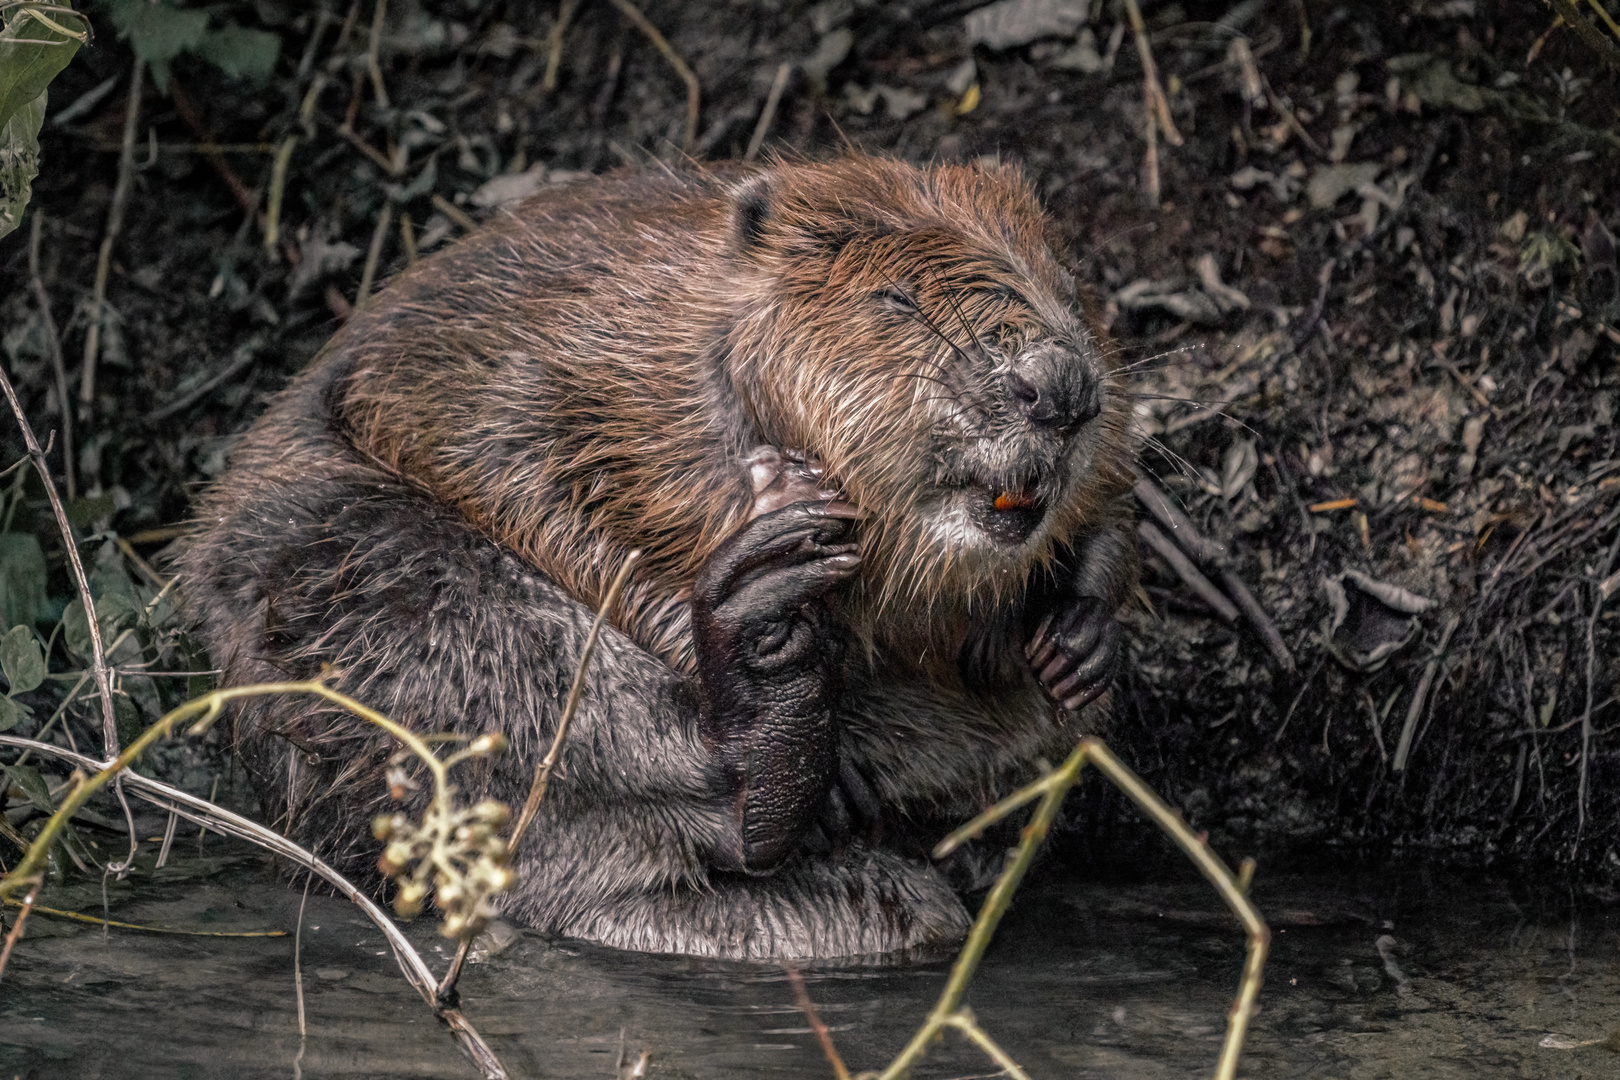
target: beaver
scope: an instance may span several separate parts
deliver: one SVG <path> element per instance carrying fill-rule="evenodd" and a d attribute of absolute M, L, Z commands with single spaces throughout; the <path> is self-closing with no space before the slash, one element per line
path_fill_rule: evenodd
<path fill-rule="evenodd" d="M 519 805 L 558 720 L 597 606 L 631 551 L 643 552 L 603 631 L 555 781 L 512 862 L 522 883 L 500 900 L 505 917 L 550 933 L 628 949 L 739 958 L 912 956 L 959 942 L 970 922 L 957 890 L 974 871 L 929 865 L 928 847 L 1096 728 L 1121 643 L 1115 613 L 1135 585 L 1128 409 L 1087 306 L 1035 195 L 1013 168 L 979 164 L 914 165 L 854 154 L 838 160 L 615 177 L 545 190 L 399 275 L 347 323 L 239 441 L 226 472 L 203 496 L 179 558 L 189 610 L 227 685 L 316 676 L 417 730 L 506 734 L 512 750 L 460 778 L 463 788 Z M 375 863 L 368 823 L 387 803 L 388 737 L 315 698 L 245 701 L 233 717 L 236 743 L 270 816 L 290 836 L 357 874 Z"/>

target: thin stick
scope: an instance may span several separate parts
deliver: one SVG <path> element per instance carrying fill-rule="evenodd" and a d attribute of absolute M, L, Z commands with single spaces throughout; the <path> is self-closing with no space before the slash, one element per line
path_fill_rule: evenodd
<path fill-rule="evenodd" d="M 203 398 L 217 387 L 252 365 L 267 343 L 268 335 L 256 332 L 236 348 L 224 367 L 175 399 L 155 409 L 144 418 L 144 422 L 149 425 L 155 424 L 181 412 Z"/>
<path fill-rule="evenodd" d="M 361 909 L 385 936 L 407 980 L 430 1006 L 434 1005 L 435 979 L 429 967 L 390 917 L 366 893 L 306 849 L 262 825 L 181 790 L 133 772 L 124 773 L 134 793 L 165 810 L 171 809 L 194 823 L 211 827 L 216 833 L 233 836 L 255 844 L 311 870 Z M 447 1022 L 454 1036 L 489 1080 L 505 1080 L 507 1073 L 472 1025 L 456 1010 L 434 1010 Z M 0 734 L 0 746 L 10 746 L 57 757 L 91 771 L 102 765 L 93 758 L 35 740 Z M 292 684 L 293 688 L 306 689 L 308 684 Z"/>
<path fill-rule="evenodd" d="M 276 153 L 273 163 L 269 181 L 264 233 L 264 246 L 267 252 L 274 252 L 279 238 L 279 224 L 287 173 L 291 157 L 298 143 L 298 135 L 290 133 L 285 136 Z"/>
<path fill-rule="evenodd" d="M 1152 108 L 1144 108 L 1144 138 L 1146 145 L 1143 165 L 1145 186 L 1150 206 L 1157 207 L 1161 204 L 1161 177 L 1158 154 L 1158 128 Z"/>
<path fill-rule="evenodd" d="M 1222 585 L 1257 632 L 1280 667 L 1288 671 L 1295 670 L 1295 662 L 1280 633 L 1268 614 L 1255 598 L 1243 580 L 1234 570 L 1226 569 L 1220 572 Z"/>
<path fill-rule="evenodd" d="M 387 0 L 377 0 L 371 26 L 367 58 L 369 75 L 377 104 L 384 109 L 390 108 L 390 101 L 380 68 L 379 56 L 380 38 L 387 6 Z"/>
<path fill-rule="evenodd" d="M 1443 629 L 1440 641 L 1426 665 L 1407 712 L 1391 766 L 1392 772 L 1399 773 L 1404 771 L 1410 752 L 1418 720 L 1421 715 L 1444 652 L 1460 621 L 1460 617 L 1453 614 Z"/>
<path fill-rule="evenodd" d="M 434 192 L 430 199 L 433 206 L 440 212 L 465 231 L 474 231 L 477 227 L 477 222 L 469 215 L 440 194 Z"/>
<path fill-rule="evenodd" d="M 567 30 L 579 5 L 579 0 L 561 0 L 556 18 L 548 34 L 547 43 L 547 66 L 540 86 L 544 92 L 549 93 L 555 90 L 561 59 L 563 40 Z"/>
<path fill-rule="evenodd" d="M 1270 939 L 1269 929 L 1247 896 L 1254 869 L 1247 860 L 1237 876 L 1211 851 L 1204 836 L 1196 833 L 1098 739 L 1086 736 L 1062 766 L 1005 799 L 949 835 L 932 852 L 939 859 L 1034 798 L 1040 800 L 1004 870 L 984 902 L 939 999 L 923 1025 L 877 1080 L 899 1080 L 907 1075 L 945 1026 L 961 1029 L 1005 1070 L 1018 1068 L 977 1026 L 961 1001 L 996 928 L 1068 790 L 1078 782 L 1084 765 L 1093 764 L 1188 855 L 1249 933 L 1247 958 L 1216 1072 L 1216 1080 L 1233 1080 L 1254 1009 Z"/>
<path fill-rule="evenodd" d="M 1165 527 L 1181 549 L 1220 576 L 1221 583 L 1247 619 L 1283 670 L 1293 670 L 1294 658 L 1272 619 L 1226 560 L 1226 548 L 1206 537 L 1158 485 L 1144 477 L 1136 480 L 1136 499 Z"/>
<path fill-rule="evenodd" d="M 32 288 L 42 319 L 56 379 L 58 403 L 61 411 L 61 433 L 65 484 L 70 502 L 76 499 L 76 486 L 73 433 L 73 406 L 70 399 L 64 356 L 58 329 L 52 314 L 50 299 L 41 275 L 39 255 L 44 217 L 43 211 L 36 208 L 32 224 L 28 262 Z"/>
<path fill-rule="evenodd" d="M 169 88 L 170 98 L 183 121 L 192 129 L 199 142 L 202 153 L 232 193 L 242 210 L 257 220 L 262 230 L 266 223 L 266 214 L 258 208 L 259 192 L 249 187 L 229 164 L 213 138 L 212 132 L 199 116 L 178 80 L 171 77 Z"/>
<path fill-rule="evenodd" d="M 1227 564 L 1227 552 L 1223 545 L 1204 536 L 1185 513 L 1176 505 L 1172 498 L 1149 478 L 1138 478 L 1133 490 L 1138 500 L 1169 533 L 1179 546 L 1195 559 L 1213 569 L 1224 569 Z"/>
<path fill-rule="evenodd" d="M 1173 147 L 1180 147 L 1185 142 L 1173 123 L 1168 101 L 1161 85 L 1142 16 L 1136 0 L 1124 0 L 1143 70 L 1145 103 L 1151 115 L 1156 118 L 1159 128 L 1163 133 L 1166 141 Z"/>
<path fill-rule="evenodd" d="M 363 309 L 369 301 L 375 274 L 386 235 L 392 223 L 393 203 L 385 201 L 374 230 L 363 271 L 354 306 L 356 311 Z"/>
<path fill-rule="evenodd" d="M 1138 525 L 1138 533 L 1156 552 L 1168 562 L 1182 580 L 1226 623 L 1235 623 L 1239 615 L 1238 609 L 1192 562 L 1167 536 L 1149 522 L 1141 521 Z"/>
<path fill-rule="evenodd" d="M 1548 0 L 1551 6 L 1588 46 L 1596 51 L 1605 64 L 1615 71 L 1620 71 L 1620 48 L 1610 41 L 1585 17 L 1581 15 L 1575 3 L 1570 0 Z M 1593 7 L 1602 12 L 1602 8 L 1594 2 Z M 1603 16 L 1608 20 L 1606 11 Z"/>
<path fill-rule="evenodd" d="M 80 396 L 81 418 L 88 419 L 94 404 L 95 381 L 112 248 L 122 228 L 124 215 L 133 181 L 135 162 L 134 146 L 138 124 L 145 66 L 144 60 L 138 57 L 134 64 L 124 126 L 119 169 L 99 252 L 81 375 Z"/>
<path fill-rule="evenodd" d="M 690 151 L 695 137 L 700 109 L 701 87 L 696 76 L 667 40 L 636 6 L 628 0 L 611 0 L 614 6 L 639 29 L 667 60 L 687 85 L 687 112 L 683 145 L 683 151 Z"/>
<path fill-rule="evenodd" d="M 298 1028 L 301 1040 L 307 1036 L 305 1001 L 301 964 L 301 942 L 302 928 L 309 890 L 313 875 L 306 873 L 306 881 L 295 926 L 294 973 Z M 171 810 L 171 814 L 178 813 Z"/>
<path fill-rule="evenodd" d="M 1572 854 L 1578 847 L 1586 822 L 1589 791 L 1589 768 L 1591 743 L 1594 735 L 1592 722 L 1595 673 L 1597 662 L 1595 644 L 1595 627 L 1601 614 L 1606 597 L 1603 583 L 1593 589 L 1593 608 L 1587 623 L 1585 636 L 1588 654 L 1583 712 L 1581 718 L 1581 744 L 1577 812 L 1577 828 Z M 1620 535 L 1617 535 L 1594 578 L 1605 584 L 1616 558 L 1620 553 Z"/>
<path fill-rule="evenodd" d="M 830 1032 L 809 996 L 801 974 L 791 963 L 783 963 L 784 967 L 793 990 L 797 1006 L 805 1015 L 813 1030 L 834 1074 L 835 1080 L 850 1080 L 850 1073 L 834 1045 Z"/>
<path fill-rule="evenodd" d="M 412 220 L 409 212 L 403 212 L 400 219 L 400 229 L 401 241 L 405 251 L 407 265 L 412 265 L 420 258 Z"/>
<path fill-rule="evenodd" d="M 585 643 L 557 730 L 547 753 L 537 766 L 534 780 L 522 811 L 512 832 L 508 850 L 515 852 L 521 839 L 537 814 L 569 727 L 583 694 L 588 666 L 608 613 L 614 606 L 622 589 L 641 554 L 639 548 L 629 553 L 605 594 Z"/>
<path fill-rule="evenodd" d="M 793 67 L 793 63 L 785 62 L 779 66 L 757 123 L 744 156 L 744 160 L 754 161 L 770 128 Z"/>
<path fill-rule="evenodd" d="M 1262 72 L 1260 81 L 1273 108 L 1283 119 L 1286 124 L 1316 156 L 1324 158 L 1328 156 L 1300 122 L 1291 109 L 1286 106 L 1272 88 L 1267 77 Z"/>
<path fill-rule="evenodd" d="M 111 687 L 104 649 L 93 600 L 74 533 L 46 462 L 44 453 L 22 409 L 11 380 L 4 370 L 0 368 L 0 385 L 23 434 L 28 454 L 44 486 L 62 537 L 80 599 L 84 609 L 92 644 L 92 666 L 102 705 L 104 751 L 109 760 L 117 755 L 119 746 Z"/>
<path fill-rule="evenodd" d="M 459 943 L 457 950 L 443 978 L 439 981 L 436 991 L 435 999 L 438 1007 L 445 1008 L 455 1007 L 458 1001 L 455 989 L 470 950 L 471 938 L 463 938 Z"/>
<path fill-rule="evenodd" d="M 960 1030 L 1000 1067 L 1005 1074 L 1016 1080 L 1029 1080 L 1028 1076 L 1014 1060 L 985 1032 L 978 1025 L 970 1010 L 964 1006 L 946 1020 L 947 1024 Z"/>
<path fill-rule="evenodd" d="M 0 948 L 0 979 L 2 979 L 11 954 L 17 941 L 21 938 L 24 926 L 32 910 L 37 894 L 39 883 L 37 877 L 33 886 L 25 896 L 15 922 L 6 937 L 3 948 Z"/>

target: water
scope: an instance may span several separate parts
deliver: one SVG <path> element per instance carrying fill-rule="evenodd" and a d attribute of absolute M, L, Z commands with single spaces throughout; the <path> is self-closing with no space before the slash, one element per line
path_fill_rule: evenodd
<path fill-rule="evenodd" d="M 1276 933 L 1262 1004 L 1241 1073 L 1254 1078 L 1620 1078 L 1620 904 L 1486 876 L 1395 868 L 1280 873 L 1262 868 L 1254 894 Z M 184 938 L 101 928 L 35 915 L 0 987 L 0 1077 L 471 1077 L 476 1075 L 401 976 L 376 931 L 344 901 L 309 896 L 301 950 L 309 1036 L 297 1035 L 292 938 Z M 1240 931 L 1199 879 L 1174 866 L 1168 880 L 1100 879 L 1051 870 L 1029 882 L 969 993 L 982 1024 L 1033 1076 L 1164 1080 L 1210 1075 L 1244 952 Z M 832 1074 L 783 968 L 621 954 L 518 933 L 505 949 L 468 968 L 461 984 L 465 1011 L 515 1077 L 616 1077 L 622 1042 L 631 1060 L 647 1050 L 649 1077 L 828 1077 Z M 254 855 L 188 861 L 108 891 L 113 919 L 224 932 L 294 927 L 300 900 Z M 804 984 L 851 1070 L 880 1068 L 899 1049 L 939 993 L 946 966 L 803 972 Z M 928 1078 L 991 1076 L 995 1068 L 952 1034 L 915 1075 Z M 53 891 L 44 903 L 100 911 L 99 884 Z M 440 971 L 449 951 L 425 921 L 409 933 Z"/>

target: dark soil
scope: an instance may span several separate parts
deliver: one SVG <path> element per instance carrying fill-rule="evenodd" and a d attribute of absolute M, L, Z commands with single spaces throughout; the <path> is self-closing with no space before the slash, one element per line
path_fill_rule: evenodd
<path fill-rule="evenodd" d="M 1157 138 L 1160 202 L 1149 197 L 1142 66 L 1112 2 L 1097 0 L 1089 30 L 1000 49 L 968 44 L 963 17 L 976 3 L 736 0 L 645 7 L 703 89 L 692 159 L 742 156 L 781 64 L 794 62 L 764 148 L 814 158 L 853 146 L 915 160 L 995 157 L 1022 167 L 1075 238 L 1072 253 L 1128 361 L 1146 446 L 1143 461 L 1269 612 L 1296 666 L 1281 665 L 1247 621 L 1223 623 L 1161 556 L 1144 546 L 1144 591 L 1112 742 L 1225 851 L 1430 848 L 1472 862 L 1572 863 L 1588 880 L 1620 874 L 1620 673 L 1617 654 L 1620 299 L 1613 234 L 1620 232 L 1620 79 L 1535 0 L 1463 0 L 1333 6 L 1297 0 L 1143 5 L 1181 146 Z M 609 2 L 584 2 L 564 37 L 557 89 L 541 87 L 555 4 L 395 1 L 381 39 L 380 70 L 391 106 L 380 106 L 365 62 L 371 6 L 318 18 L 293 0 L 219 5 L 213 18 L 279 34 L 282 54 L 269 84 L 255 87 L 182 55 L 165 93 L 148 86 L 141 103 L 133 192 L 113 257 L 95 399 L 74 432 L 79 519 L 157 562 L 198 485 L 221 471 L 231 440 L 349 313 L 375 233 L 380 281 L 408 259 L 400 222 L 424 250 L 460 232 L 441 200 L 478 219 L 506 195 L 583 172 L 682 165 L 686 90 L 666 59 Z M 97 256 L 119 167 L 132 55 L 104 18 L 100 34 L 51 88 L 52 115 L 116 78 L 100 102 L 43 131 L 41 272 L 76 397 Z M 28 274 L 28 224 L 0 244 L 0 336 L 25 405 L 43 437 L 61 418 L 47 338 Z M 49 517 L 32 487 L 10 528 L 35 528 L 52 562 L 51 593 L 69 595 Z M 294 134 L 275 250 L 265 250 L 263 217 L 275 148 Z M 1093 836 L 1130 842 L 1121 801 L 1095 792 L 1084 799 Z M 1268 89 L 1252 98 L 1230 43 L 1243 34 Z M 94 742 L 99 723 L 88 710 L 68 718 L 80 742 Z M 1403 590 L 1378 599 L 1344 571 Z"/>

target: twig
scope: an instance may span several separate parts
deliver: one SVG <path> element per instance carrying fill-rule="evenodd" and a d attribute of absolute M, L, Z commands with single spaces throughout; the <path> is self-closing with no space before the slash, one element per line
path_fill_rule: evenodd
<path fill-rule="evenodd" d="M 1138 500 L 1170 534 L 1183 550 L 1202 563 L 1213 568 L 1226 568 L 1227 552 L 1223 545 L 1202 535 L 1193 523 L 1164 491 L 1151 480 L 1144 477 L 1138 479 L 1133 490 Z"/>
<path fill-rule="evenodd" d="M 267 207 L 264 222 L 265 250 L 273 252 L 279 237 L 280 212 L 285 192 L 286 177 L 291 157 L 299 142 L 298 135 L 289 131 L 276 151 L 268 186 Z M 326 71 L 316 73 L 302 100 L 299 111 L 299 121 L 306 133 L 310 135 L 314 133 L 313 117 L 316 104 L 328 81 Z M 352 6 L 335 48 L 341 49 L 346 41 L 357 13 L 357 7 Z M 313 55 L 327 11 L 324 7 L 320 10 L 321 21 L 312 37 L 306 58 Z"/>
<path fill-rule="evenodd" d="M 215 142 L 210 131 L 196 112 L 189 98 L 177 80 L 171 76 L 169 87 L 170 96 L 180 117 L 192 129 L 200 144 L 203 154 L 226 185 L 244 212 L 257 219 L 261 229 L 266 228 L 266 214 L 258 207 L 259 193 L 249 187 L 231 167 Z"/>
<path fill-rule="evenodd" d="M 809 996 L 801 974 L 791 963 L 783 963 L 784 967 L 793 990 L 797 1006 L 805 1015 L 813 1030 L 833 1072 L 835 1080 L 850 1080 L 850 1073 L 834 1045 L 830 1032 Z"/>
<path fill-rule="evenodd" d="M 1236 876 L 1210 849 L 1204 836 L 1194 833 L 1188 825 L 1097 738 L 1085 737 L 1061 767 L 1006 798 L 948 836 L 932 852 L 939 859 L 1022 806 L 1038 799 L 1039 804 L 1024 827 L 1021 841 L 984 902 L 936 1005 L 909 1043 L 881 1074 L 861 1074 L 884 1080 L 905 1078 L 945 1026 L 959 1028 L 1007 1071 L 1018 1068 L 977 1026 L 970 1011 L 962 1007 L 963 997 L 1000 920 L 1069 789 L 1077 783 L 1086 764 L 1095 766 L 1187 854 L 1248 931 L 1247 956 L 1238 995 L 1229 1014 L 1227 1032 L 1215 1074 L 1216 1080 L 1233 1080 L 1261 985 L 1271 932 L 1246 894 L 1254 871 L 1252 860 L 1246 860 Z"/>
<path fill-rule="evenodd" d="M 1589 789 L 1589 768 L 1591 744 L 1594 734 L 1592 722 L 1595 673 L 1597 665 L 1595 642 L 1595 627 L 1600 617 L 1607 594 L 1605 587 L 1609 574 L 1620 551 L 1620 535 L 1617 535 L 1594 577 L 1601 583 L 1594 587 L 1592 609 L 1586 628 L 1586 643 L 1588 652 L 1584 704 L 1581 719 L 1581 743 L 1578 791 L 1578 820 L 1576 834 L 1572 847 L 1572 856 L 1579 844 L 1586 820 Z"/>
<path fill-rule="evenodd" d="M 1264 609 L 1254 597 L 1241 577 L 1231 569 L 1221 571 L 1221 583 L 1259 635 L 1282 670 L 1291 671 L 1295 668 L 1295 661 L 1275 624 Z"/>
<path fill-rule="evenodd" d="M 1452 615 L 1443 629 L 1440 641 L 1426 664 L 1413 698 L 1408 709 L 1391 766 L 1392 773 L 1403 772 L 1409 757 L 1418 720 L 1421 715 L 1444 652 L 1452 635 L 1461 621 L 1459 616 Z"/>
<path fill-rule="evenodd" d="M 1138 533 L 1160 556 L 1164 558 L 1187 585 L 1224 621 L 1230 624 L 1237 621 L 1239 612 L 1230 599 L 1223 594 L 1164 533 L 1149 522 L 1143 521 L 1138 523 Z"/>
<path fill-rule="evenodd" d="M 184 410 L 200 400 L 217 387 L 252 365 L 268 340 L 266 335 L 260 333 L 254 335 L 237 347 L 229 361 L 217 372 L 170 402 L 149 413 L 143 421 L 149 425 L 156 424 Z"/>
<path fill-rule="evenodd" d="M 1620 73 L 1620 48 L 1606 38 L 1578 9 L 1572 0 L 1547 0 L 1551 6 L 1588 46 L 1596 51 L 1605 64 Z M 1592 6 L 1604 14 L 1607 21 L 1607 14 L 1596 4 Z"/>
<path fill-rule="evenodd" d="M 119 170 L 99 251 L 81 374 L 80 397 L 81 418 L 88 419 L 94 404 L 95 382 L 112 249 L 122 227 L 124 215 L 133 181 L 135 162 L 134 146 L 139 117 L 145 62 L 138 57 L 134 64 L 124 126 Z"/>
<path fill-rule="evenodd" d="M 432 193 L 430 200 L 433 206 L 440 212 L 465 231 L 474 231 L 477 227 L 477 222 L 469 215 L 447 199 L 442 194 Z"/>
<path fill-rule="evenodd" d="M 390 917 L 362 890 L 309 851 L 264 826 L 186 792 L 128 770 L 124 775 L 135 794 L 166 810 L 173 810 L 196 824 L 209 826 L 216 833 L 238 837 L 309 869 L 360 908 L 385 936 L 405 977 L 430 1006 L 434 1004 L 435 979 L 429 967 Z M 473 1027 L 457 1010 L 448 1010 L 442 1015 L 455 1037 L 489 1080 L 504 1080 L 507 1072 Z M 0 734 L 0 744 L 55 756 L 90 771 L 102 765 L 91 757 L 35 740 Z"/>
<path fill-rule="evenodd" d="M 695 137 L 700 108 L 701 86 L 696 76 L 667 40 L 636 6 L 628 0 L 609 0 L 617 9 L 640 30 L 667 60 L 687 85 L 687 111 L 683 144 L 683 151 L 690 151 Z"/>
<path fill-rule="evenodd" d="M 380 38 L 388 0 L 376 0 L 370 32 L 367 59 L 369 75 L 377 104 L 384 109 L 390 108 L 390 101 L 380 68 L 379 56 Z"/>
<path fill-rule="evenodd" d="M 44 725 L 35 733 L 35 737 L 41 739 L 66 712 L 92 676 L 93 672 L 83 672 Z M 169 580 L 143 609 L 143 618 L 147 618 L 178 584 L 177 577 Z M 125 641 L 134 636 L 135 628 L 131 627 L 121 632 L 106 649 L 108 654 L 115 654 Z M 25 752 L 15 764 L 21 764 L 27 761 L 29 753 Z"/>
<path fill-rule="evenodd" d="M 584 692 L 587 669 L 607 614 L 614 606 L 622 589 L 641 554 L 638 549 L 629 553 L 603 598 L 583 648 L 573 681 L 554 737 L 546 755 L 536 767 L 534 780 L 524 806 L 511 835 L 507 850 L 515 852 L 521 839 L 537 814 L 571 722 Z"/>
<path fill-rule="evenodd" d="M 298 1027 L 301 1041 L 307 1036 L 305 1000 L 301 964 L 301 943 L 302 929 L 309 890 L 313 875 L 306 873 L 306 881 L 302 896 L 295 926 L 294 957 L 294 974 Z M 171 815 L 178 812 L 171 810 Z"/>
<path fill-rule="evenodd" d="M 561 0 L 556 18 L 548 34 L 547 41 L 547 64 L 541 83 L 542 90 L 547 93 L 555 90 L 561 60 L 563 40 L 567 30 L 579 5 L 579 0 Z"/>
<path fill-rule="evenodd" d="M 1330 285 L 1337 262 L 1336 258 L 1329 258 L 1320 268 L 1317 276 L 1318 282 L 1318 290 L 1312 304 L 1305 317 L 1292 334 L 1292 342 L 1296 349 L 1302 347 L 1321 322 Z"/>
<path fill-rule="evenodd" d="M 1231 569 L 1225 546 L 1202 535 L 1187 516 L 1178 508 L 1167 494 L 1148 478 L 1138 478 L 1134 491 L 1137 499 L 1168 532 L 1182 550 L 1219 576 L 1226 591 L 1260 636 L 1273 657 L 1284 670 L 1293 670 L 1295 662 L 1275 624 L 1238 574 Z"/>
<path fill-rule="evenodd" d="M 298 136 L 289 132 L 284 138 L 277 150 L 272 166 L 268 188 L 264 233 L 264 246 L 267 252 L 273 253 L 279 238 L 280 213 L 285 191 L 286 178 L 290 160 L 298 142 Z"/>
<path fill-rule="evenodd" d="M 77 499 L 73 433 L 73 406 L 70 400 L 64 355 L 57 326 L 52 314 L 50 298 L 41 276 L 39 255 L 44 216 L 43 211 L 36 208 L 32 224 L 28 261 L 31 285 L 41 316 L 56 378 L 58 403 L 61 413 L 61 435 L 65 484 L 70 502 Z"/>
<path fill-rule="evenodd" d="M 402 245 L 405 251 L 407 265 L 412 265 L 420 258 L 412 220 L 409 212 L 402 212 L 400 222 L 400 232 Z"/>
<path fill-rule="evenodd" d="M 39 883 L 37 877 L 34 884 L 26 894 L 15 922 L 6 936 L 3 948 L 0 948 L 0 980 L 3 978 L 9 959 L 17 941 L 20 940 L 25 924 L 32 910 L 36 897 Z"/>
<path fill-rule="evenodd" d="M 150 581 L 161 589 L 167 589 L 172 579 L 165 578 L 143 558 L 139 554 L 125 537 L 120 536 L 115 538 L 115 542 L 119 549 L 136 567 Z"/>
<path fill-rule="evenodd" d="M 369 301 L 375 274 L 385 238 L 392 223 L 392 201 L 385 201 L 376 223 L 364 266 L 354 306 L 356 311 L 363 309 Z"/>
<path fill-rule="evenodd" d="M 945 1023 L 962 1031 L 970 1041 L 981 1048 L 1001 1069 L 1004 1074 L 1016 1080 L 1029 1080 L 1028 1076 L 1014 1060 L 979 1027 L 970 1008 L 963 1006 L 955 1013 L 946 1019 Z"/>
<path fill-rule="evenodd" d="M 1174 147 L 1181 147 L 1184 142 L 1173 121 L 1168 101 L 1160 82 L 1145 26 L 1137 0 L 1124 0 L 1127 15 L 1130 22 L 1143 70 L 1145 106 L 1154 117 L 1167 142 Z"/>
<path fill-rule="evenodd" d="M 459 1003 L 459 997 L 456 990 L 456 986 L 469 953 L 472 939 L 465 936 L 460 942 L 456 952 L 442 979 L 438 983 L 435 993 L 436 1008 L 455 1008 Z"/>
<path fill-rule="evenodd" d="M 779 66 L 744 156 L 744 161 L 750 161 L 755 159 L 771 126 L 781 98 L 793 69 L 792 62 L 784 62 Z"/>
<path fill-rule="evenodd" d="M 1274 109 L 1283 119 L 1285 123 L 1317 157 L 1326 158 L 1326 153 L 1303 126 L 1292 111 L 1281 100 L 1272 88 L 1266 76 L 1262 72 L 1261 82 L 1269 101 Z"/>
<path fill-rule="evenodd" d="M 1158 143 L 1158 127 L 1152 108 L 1144 108 L 1144 140 L 1146 144 L 1143 166 L 1145 185 L 1150 206 L 1157 207 L 1161 204 L 1161 174 L 1159 166 Z"/>
<path fill-rule="evenodd" d="M 23 435 L 28 454 L 44 486 L 64 544 L 80 600 L 83 605 L 91 639 L 93 671 L 102 705 L 104 750 L 109 759 L 118 753 L 119 746 L 114 707 L 106 658 L 93 600 L 73 530 L 45 459 L 45 455 L 25 414 L 9 377 L 4 370 L 0 368 L 0 385 Z"/>

